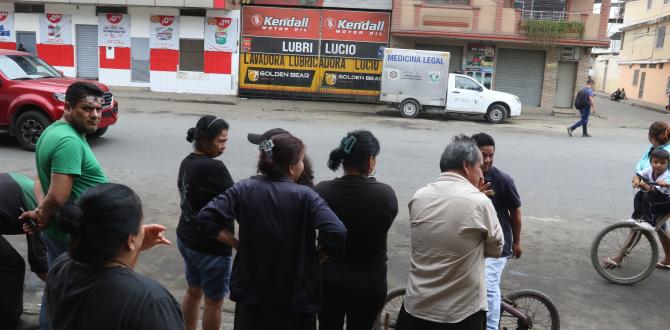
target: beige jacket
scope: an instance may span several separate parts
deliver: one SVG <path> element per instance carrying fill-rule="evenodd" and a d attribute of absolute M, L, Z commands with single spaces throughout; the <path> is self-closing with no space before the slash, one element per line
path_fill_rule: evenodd
<path fill-rule="evenodd" d="M 465 178 L 457 173 L 444 172 L 438 180 L 418 190 L 409 204 L 411 233 L 410 272 L 404 304 L 406 311 L 415 317 L 439 323 L 456 323 L 479 311 L 488 309 L 487 302 L 484 257 L 500 257 L 504 243 L 503 234 L 492 202 Z"/>

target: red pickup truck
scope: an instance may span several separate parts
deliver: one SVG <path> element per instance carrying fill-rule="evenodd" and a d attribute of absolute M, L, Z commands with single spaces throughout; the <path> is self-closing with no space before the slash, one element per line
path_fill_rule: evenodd
<path fill-rule="evenodd" d="M 36 143 L 42 132 L 50 123 L 61 118 L 64 110 L 65 93 L 69 85 L 82 79 L 66 77 L 42 60 L 26 52 L 7 50 L 0 50 L 0 129 L 8 130 L 17 140 L 21 147 L 28 150 L 34 151 Z M 98 130 L 89 136 L 98 137 L 104 134 L 110 125 L 116 123 L 118 116 L 118 104 L 107 86 L 95 81 L 88 81 L 95 84 L 104 91 L 103 108 Z"/>

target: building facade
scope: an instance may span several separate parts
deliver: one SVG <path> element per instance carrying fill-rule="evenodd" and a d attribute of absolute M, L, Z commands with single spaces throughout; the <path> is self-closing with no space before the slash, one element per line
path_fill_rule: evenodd
<path fill-rule="evenodd" d="M 189 92 L 236 95 L 237 88 L 239 21 L 240 14 L 239 5 L 234 5 L 231 0 L 52 0 L 48 1 L 28 1 L 0 3 L 0 48 L 26 50 L 38 56 L 68 76 L 95 79 L 112 86 L 144 87 L 153 91 L 172 92 Z"/>
<path fill-rule="evenodd" d="M 666 91 L 670 88 L 670 30 L 670 0 L 642 0 L 626 2 L 622 34 L 622 46 L 619 56 L 618 64 L 619 70 L 619 85 L 626 90 L 627 98 L 659 106 L 665 106 L 669 104 L 669 98 Z"/>
<path fill-rule="evenodd" d="M 619 67 L 618 63 L 621 46 L 621 34 L 620 30 L 623 25 L 623 7 L 625 3 L 623 0 L 612 0 L 611 4 L 609 21 L 607 31 L 607 35 L 610 39 L 610 43 L 609 47 L 597 48 L 593 48 L 591 52 L 592 56 L 592 72 L 591 76 L 595 83 L 595 90 L 610 94 L 619 88 Z M 596 4 L 597 8 L 600 4 Z"/>
<path fill-rule="evenodd" d="M 590 51 L 592 47 L 607 47 L 610 42 L 607 36 L 608 15 L 594 12 L 594 0 L 549 0 L 543 1 L 521 0 L 394 0 L 391 39 L 391 47 L 447 51 L 451 53 L 451 70 L 463 72 L 493 89 L 511 93 L 520 97 L 525 108 L 541 107 L 546 109 L 571 107 L 576 91 L 586 82 L 590 63 Z M 609 13 L 610 0 L 601 0 L 600 12 Z"/>

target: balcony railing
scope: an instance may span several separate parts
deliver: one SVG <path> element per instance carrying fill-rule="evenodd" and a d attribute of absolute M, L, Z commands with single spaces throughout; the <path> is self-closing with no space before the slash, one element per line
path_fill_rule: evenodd
<path fill-rule="evenodd" d="M 569 13 L 562 11 L 547 11 L 525 10 L 521 10 L 521 16 L 522 20 L 549 20 L 562 21 L 567 19 Z"/>

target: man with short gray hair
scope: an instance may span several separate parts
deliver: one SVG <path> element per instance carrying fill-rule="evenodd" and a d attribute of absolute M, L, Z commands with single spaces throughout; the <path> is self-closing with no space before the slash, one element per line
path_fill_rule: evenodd
<path fill-rule="evenodd" d="M 485 268 L 484 257 L 500 257 L 504 242 L 503 234 L 492 201 L 477 188 L 482 178 L 482 154 L 473 139 L 459 134 L 445 149 L 440 160 L 441 175 L 438 180 L 418 190 L 409 203 L 411 236 L 410 273 L 404 303 L 398 319 L 397 329 L 486 329 L 487 286 L 484 274 Z"/>

